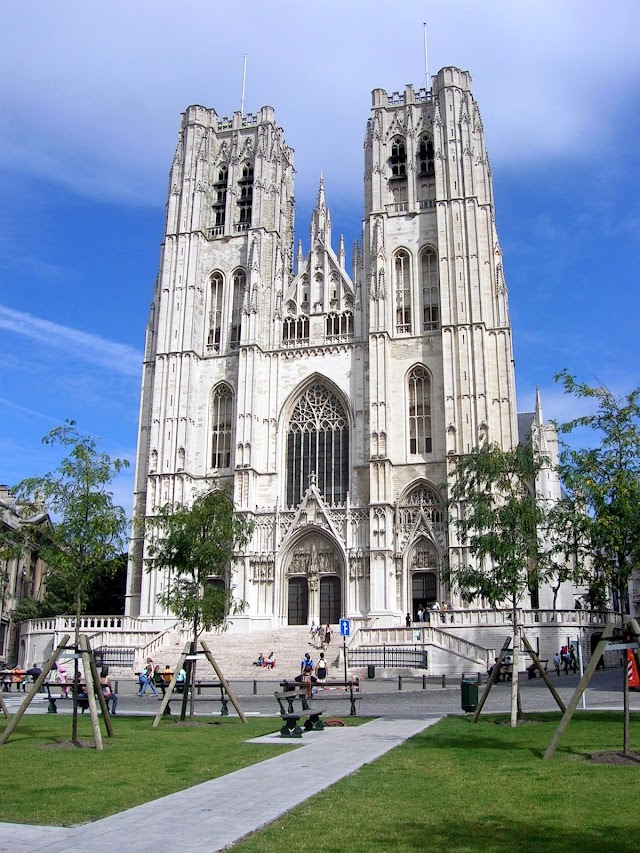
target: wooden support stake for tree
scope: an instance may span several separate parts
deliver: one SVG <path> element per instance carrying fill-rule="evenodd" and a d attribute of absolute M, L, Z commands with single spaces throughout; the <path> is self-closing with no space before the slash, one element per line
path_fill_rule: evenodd
<path fill-rule="evenodd" d="M 247 720 L 239 705 L 235 696 L 231 690 L 223 674 L 219 668 L 208 647 L 204 640 L 200 640 L 200 644 L 205 654 L 215 671 L 224 689 L 227 693 L 242 722 L 246 724 Z"/>
<path fill-rule="evenodd" d="M 96 687 L 93 677 L 86 639 L 85 635 L 80 635 L 79 642 L 83 666 L 85 683 L 85 689 L 88 701 L 93 733 L 95 747 L 98 752 L 104 749 L 97 710 L 95 691 Z M 75 685 L 77 691 L 78 684 Z"/>
<path fill-rule="evenodd" d="M 190 642 L 187 642 L 175 668 L 173 675 L 168 687 L 167 687 L 158 712 L 154 719 L 152 726 L 153 728 L 157 728 L 168 704 L 172 697 L 172 693 L 176 685 L 179 672 L 182 667 L 190 647 Z M 185 683 L 185 690 L 187 686 Z"/>
<path fill-rule="evenodd" d="M 89 656 L 89 660 L 92 676 L 96 689 L 96 693 L 100 706 L 108 737 L 113 737 L 114 733 L 113 728 L 108 709 L 108 704 L 105 698 L 93 653 L 88 638 L 84 635 L 80 639 L 81 649 L 83 645 L 83 639 Z"/>
<path fill-rule="evenodd" d="M 543 760 L 550 760 L 567 728 L 576 709 L 581 697 L 589 683 L 603 654 L 606 650 L 609 640 L 613 634 L 613 624 L 608 622 L 602 634 L 602 638 L 597 645 L 590 662 L 568 706 L 548 747 L 543 756 Z"/>
<path fill-rule="evenodd" d="M 4 701 L 0 695 L 0 710 L 1 708 L 3 714 L 6 719 L 10 719 L 10 714 Z"/>
<path fill-rule="evenodd" d="M 185 722 L 188 701 L 190 696 L 193 696 L 193 661 L 192 659 L 196 652 L 196 643 L 192 641 L 189 645 L 189 654 L 186 660 L 186 672 L 185 687 L 181 705 L 180 720 Z"/>
<path fill-rule="evenodd" d="M 503 659 L 512 643 L 512 638 L 510 635 L 505 641 L 496 661 L 479 702 L 478 706 L 471 719 L 471 723 L 476 723 L 492 687 L 496 682 L 499 676 Z"/>
<path fill-rule="evenodd" d="M 561 698 L 554 687 L 535 652 L 534 651 L 525 634 L 521 631 L 521 637 L 524 644 L 535 665 L 557 704 L 563 713 L 567 710 Z"/>
<path fill-rule="evenodd" d="M 22 704 L 16 713 L 10 720 L 5 730 L 0 737 L 0 745 L 5 744 L 16 727 L 19 721 L 35 696 L 39 691 L 43 683 L 55 664 L 59 656 L 65 648 L 71 635 L 65 634 L 47 662 L 28 693 L 25 697 Z"/>

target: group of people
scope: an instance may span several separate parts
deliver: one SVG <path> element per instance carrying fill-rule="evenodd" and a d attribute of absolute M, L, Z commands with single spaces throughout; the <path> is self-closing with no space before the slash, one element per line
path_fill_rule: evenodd
<path fill-rule="evenodd" d="M 170 683 L 174 674 L 168 664 L 162 672 L 159 665 L 154 665 L 153 659 L 148 657 L 139 675 L 139 687 L 138 696 L 140 697 L 145 695 L 148 686 L 153 694 L 160 700 L 165 696 L 167 687 Z M 179 671 L 176 678 L 175 691 L 183 694 L 186 681 L 186 671 L 183 666 Z M 161 690 L 162 696 L 159 695 L 157 687 Z"/>
<path fill-rule="evenodd" d="M 271 669 L 275 668 L 276 662 L 275 656 L 273 651 L 271 651 L 268 658 L 265 658 L 262 652 L 258 655 L 258 659 L 252 663 L 255 666 Z"/>
<path fill-rule="evenodd" d="M 312 643 L 318 648 L 321 648 L 327 650 L 331 641 L 331 630 L 329 624 L 323 626 L 319 624 L 317 626 L 314 619 L 311 624 L 310 629 L 310 635 Z"/>
<path fill-rule="evenodd" d="M 554 654 L 553 662 L 557 675 L 560 675 L 560 668 L 563 667 L 564 673 L 568 675 L 570 669 L 574 673 L 576 673 L 578 665 L 575 648 L 573 644 L 568 645 L 563 645 L 558 653 Z"/>
<path fill-rule="evenodd" d="M 300 671 L 294 680 L 300 682 L 309 684 L 309 693 L 314 694 L 316 689 L 313 685 L 318 683 L 323 684 L 326 680 L 328 673 L 328 664 L 324 652 L 320 652 L 317 663 L 314 662 L 309 652 L 304 654 L 300 664 Z"/>
<path fill-rule="evenodd" d="M 432 605 L 428 606 L 419 605 L 417 612 L 417 619 L 418 623 L 430 623 L 431 619 L 431 613 L 440 614 L 440 618 L 442 622 L 446 622 L 446 616 L 447 612 L 453 612 L 454 608 L 451 603 L 435 601 Z M 411 627 L 413 621 L 410 613 L 406 613 L 405 622 L 407 628 Z"/>

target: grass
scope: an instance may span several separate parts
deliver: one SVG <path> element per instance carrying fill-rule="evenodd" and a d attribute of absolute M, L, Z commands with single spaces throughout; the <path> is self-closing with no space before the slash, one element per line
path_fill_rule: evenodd
<path fill-rule="evenodd" d="M 563 853 L 614 850 L 618 853 L 636 853 L 640 845 L 640 821 L 637 802 L 640 768 L 600 765 L 588 761 L 590 752 L 621 749 L 621 715 L 589 712 L 575 716 L 552 761 L 540 761 L 560 718 L 557 714 L 529 715 L 531 722 L 513 730 L 500 718 L 483 718 L 475 725 L 462 717 L 448 718 L 305 803 L 233 848 L 235 853 L 296 853 L 300 851 L 332 853 L 445 851 L 449 853 L 530 853 Z M 631 746 L 637 749 L 640 738 L 640 714 L 632 715 Z"/>
<path fill-rule="evenodd" d="M 28 715 L 22 719 L 6 745 L 0 746 L 0 821 L 58 825 L 71 825 L 93 820 L 191 786 L 272 757 L 291 748 L 291 742 L 283 741 L 283 745 L 249 744 L 244 741 L 278 730 L 278 721 L 273 718 L 251 718 L 245 726 L 236 718 L 212 721 L 196 726 L 181 726 L 164 720 L 158 730 L 152 730 L 150 718 L 117 717 L 113 720 L 115 738 L 104 737 L 105 750 L 55 747 L 70 740 L 71 718 L 67 715 Z M 79 718 L 79 738 L 86 741 L 92 737 L 89 715 Z M 0 718 L 0 732 L 4 730 L 7 721 Z"/>

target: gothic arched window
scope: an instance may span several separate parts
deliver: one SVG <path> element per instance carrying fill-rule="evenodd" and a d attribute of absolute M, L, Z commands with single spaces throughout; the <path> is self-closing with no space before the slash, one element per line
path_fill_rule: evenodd
<path fill-rule="evenodd" d="M 239 208 L 239 223 L 243 224 L 250 225 L 251 221 L 253 190 L 254 168 L 251 163 L 245 163 L 242 168 L 241 176 L 238 182 L 239 194 L 238 204 Z"/>
<path fill-rule="evenodd" d="M 434 152 L 433 139 L 429 136 L 423 136 L 420 140 L 418 148 L 418 174 L 422 176 L 434 175 Z"/>
<path fill-rule="evenodd" d="M 396 303 L 396 332 L 403 333 L 412 332 L 411 315 L 411 287 L 410 264 L 409 254 L 405 250 L 400 250 L 395 255 L 393 261 L 395 293 Z"/>
<path fill-rule="evenodd" d="M 225 223 L 225 213 L 227 190 L 228 169 L 226 165 L 222 165 L 218 170 L 217 179 L 213 184 L 214 202 L 213 206 L 214 216 L 214 224 L 219 227 L 223 227 Z"/>
<path fill-rule="evenodd" d="M 336 396 L 324 384 L 316 383 L 308 388 L 299 399 L 291 415 L 287 435 L 287 469 L 286 498 L 287 506 L 295 506 L 300 503 L 312 479 L 316 481 L 318 489 L 328 503 L 333 505 L 345 503 L 349 483 L 349 434 L 348 421 L 344 408 Z"/>
<path fill-rule="evenodd" d="M 230 348 L 237 349 L 241 339 L 242 315 L 242 309 L 246 284 L 246 274 L 244 270 L 238 268 L 233 275 L 233 298 L 231 315 Z"/>
<path fill-rule="evenodd" d="M 401 137 L 397 137 L 392 140 L 391 147 L 391 156 L 389 162 L 391 173 L 391 178 L 402 178 L 406 177 L 406 147 L 405 140 Z"/>
<path fill-rule="evenodd" d="M 211 275 L 210 282 L 209 315 L 209 327 L 207 341 L 207 346 L 216 352 L 220 352 L 221 330 L 222 307 L 224 279 L 221 272 L 217 271 Z"/>
<path fill-rule="evenodd" d="M 409 446 L 410 454 L 423 454 L 432 452 L 431 421 L 431 380 L 428 372 L 423 366 L 416 366 L 411 371 L 408 378 L 409 418 Z"/>
<path fill-rule="evenodd" d="M 229 386 L 223 383 L 217 386 L 214 390 L 211 403 L 211 420 L 212 440 L 211 467 L 215 469 L 220 468 L 229 468 L 231 464 L 231 451 L 233 404 L 233 394 Z"/>
<path fill-rule="evenodd" d="M 422 299 L 423 331 L 430 331 L 437 330 L 440 324 L 439 309 L 439 284 L 437 258 L 435 251 L 428 247 L 421 255 L 420 261 L 421 271 Z"/>

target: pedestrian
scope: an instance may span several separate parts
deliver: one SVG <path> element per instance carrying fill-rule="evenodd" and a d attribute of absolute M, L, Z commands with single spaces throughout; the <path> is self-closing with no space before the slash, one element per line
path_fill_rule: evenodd
<path fill-rule="evenodd" d="M 166 683 L 162 673 L 161 673 L 159 664 L 154 667 L 153 681 L 154 687 L 160 687 L 162 693 L 163 698 L 166 693 Z"/>
<path fill-rule="evenodd" d="M 112 704 L 110 715 L 116 715 L 116 708 L 118 701 L 118 695 L 114 693 L 108 674 L 108 667 L 104 666 L 101 670 L 100 677 L 100 683 L 107 706 L 108 710 L 110 701 Z"/>
<path fill-rule="evenodd" d="M 572 643 L 569 647 L 569 665 L 575 675 L 577 671 L 577 660 L 575 651 L 575 647 Z"/>
<path fill-rule="evenodd" d="M 316 674 L 318 682 L 323 683 L 327 677 L 328 669 L 328 665 L 323 652 L 321 652 L 319 658 L 316 668 Z"/>
<path fill-rule="evenodd" d="M 558 676 L 560 675 L 560 669 L 562 661 L 560 654 L 557 651 L 553 659 L 553 664 L 555 669 Z"/>
<path fill-rule="evenodd" d="M 160 698 L 154 684 L 154 670 L 152 658 L 147 658 L 147 662 L 140 673 L 140 686 L 141 688 L 138 694 L 139 697 L 144 696 L 147 686 L 149 686 L 153 694 L 159 698 Z"/>
<path fill-rule="evenodd" d="M 424 618 L 424 614 L 423 611 L 422 606 L 419 606 L 417 613 L 418 622 L 423 622 Z"/>
<path fill-rule="evenodd" d="M 329 625 L 326 625 L 324 632 L 323 647 L 326 651 L 328 648 L 331 641 L 331 630 Z"/>
<path fill-rule="evenodd" d="M 301 661 L 300 668 L 300 674 L 304 673 L 307 667 L 311 666 L 313 670 L 314 665 L 313 661 L 310 655 L 307 651 Z"/>
<path fill-rule="evenodd" d="M 311 640 L 314 642 L 316 637 L 317 627 L 314 619 L 312 621 L 309 632 Z"/>
<path fill-rule="evenodd" d="M 410 628 L 411 626 L 411 617 L 410 613 L 407 613 L 405 619 L 405 624 L 406 628 Z"/>

